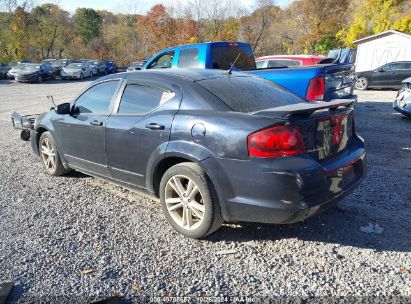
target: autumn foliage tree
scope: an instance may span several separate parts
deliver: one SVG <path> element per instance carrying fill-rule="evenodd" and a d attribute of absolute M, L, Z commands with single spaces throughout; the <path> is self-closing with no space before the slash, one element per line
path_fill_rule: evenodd
<path fill-rule="evenodd" d="M 345 24 L 343 24 L 341 29 L 336 34 L 339 39 L 347 46 L 353 47 L 352 42 L 358 39 L 394 28 L 394 23 L 397 17 L 398 17 L 400 5 L 404 4 L 404 2 L 409 0 L 354 0 L 350 2 L 349 14 Z M 407 29 L 405 23 L 405 28 L 400 24 L 396 24 L 397 28 Z"/>
<path fill-rule="evenodd" d="M 39 0 L 22 1 L 12 0 L 0 0 L 0 64 L 13 60 L 30 59 L 36 61 L 47 58 L 81 58 L 112 59 L 121 65 L 152 55 L 159 50 L 178 45 L 208 41 L 242 41 L 249 42 L 257 56 L 275 54 L 303 53 L 326 54 L 329 49 L 352 46 L 354 40 L 390 29 L 394 29 L 411 34 L 411 9 L 410 0 L 294 0 L 286 7 L 278 7 L 276 0 L 255 0 L 250 7 L 243 5 L 241 1 L 229 0 L 190 0 L 182 2 L 173 1 L 167 6 L 160 4 L 155 5 L 145 14 L 128 13 L 122 14 L 88 8 L 78 8 L 73 15 L 65 11 L 55 3 L 44 3 L 35 5 Z"/>

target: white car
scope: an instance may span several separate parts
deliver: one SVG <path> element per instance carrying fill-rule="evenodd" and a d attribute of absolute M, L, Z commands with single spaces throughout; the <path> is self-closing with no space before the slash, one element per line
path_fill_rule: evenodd
<path fill-rule="evenodd" d="M 10 79 L 14 79 L 19 71 L 20 71 L 21 67 L 21 65 L 19 65 L 12 67 L 7 73 L 7 78 Z"/>
<path fill-rule="evenodd" d="M 92 77 L 92 70 L 90 66 L 85 63 L 72 63 L 62 69 L 61 74 L 62 79 L 79 79 L 81 80 L 87 77 Z"/>

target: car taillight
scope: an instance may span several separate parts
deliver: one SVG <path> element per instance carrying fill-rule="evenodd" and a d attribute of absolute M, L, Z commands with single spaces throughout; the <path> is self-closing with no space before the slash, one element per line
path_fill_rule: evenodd
<path fill-rule="evenodd" d="M 318 77 L 311 79 L 311 80 L 308 87 L 306 95 L 306 100 L 309 101 L 323 100 L 325 91 L 325 78 L 323 77 Z"/>
<path fill-rule="evenodd" d="M 261 158 L 275 158 L 302 154 L 306 152 L 302 136 L 298 127 L 294 126 L 276 126 L 253 133 L 248 136 L 248 148 L 249 156 Z"/>
<path fill-rule="evenodd" d="M 347 125 L 347 116 L 345 115 L 338 115 L 336 116 L 332 116 L 331 118 L 332 132 L 332 136 L 333 144 L 335 145 L 339 145 L 344 135 L 344 125 Z"/>

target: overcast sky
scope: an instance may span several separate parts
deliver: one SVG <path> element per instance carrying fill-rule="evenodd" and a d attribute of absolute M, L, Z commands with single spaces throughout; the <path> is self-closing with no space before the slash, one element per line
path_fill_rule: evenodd
<path fill-rule="evenodd" d="M 54 0 L 56 1 L 45 0 L 44 2 L 55 2 L 59 4 L 62 8 L 72 13 L 79 7 L 88 7 L 96 9 L 106 10 L 117 13 L 119 12 L 124 13 L 138 13 L 143 14 L 147 12 L 152 6 L 158 3 L 162 3 L 166 5 L 172 4 L 183 3 L 188 0 L 90 0 L 86 1 L 82 0 Z M 254 8 L 255 0 L 238 0 L 242 5 L 250 9 Z M 294 0 L 275 0 L 274 2 L 282 7 L 288 6 L 287 5 Z"/>

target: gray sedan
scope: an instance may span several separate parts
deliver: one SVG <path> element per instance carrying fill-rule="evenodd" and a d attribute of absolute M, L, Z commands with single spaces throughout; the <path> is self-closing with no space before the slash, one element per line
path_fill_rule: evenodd
<path fill-rule="evenodd" d="M 92 77 L 92 70 L 88 64 L 84 63 L 72 63 L 62 69 L 61 74 L 62 79 L 79 79 L 81 80 L 86 77 Z"/>

